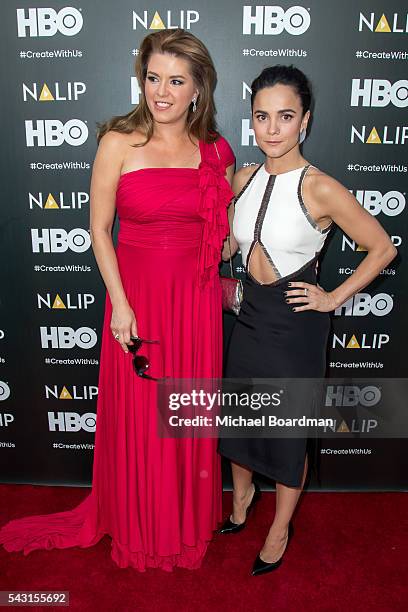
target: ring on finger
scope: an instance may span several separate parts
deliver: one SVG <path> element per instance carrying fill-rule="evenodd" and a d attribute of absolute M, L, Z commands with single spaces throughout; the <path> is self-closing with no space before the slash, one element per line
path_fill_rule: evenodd
<path fill-rule="evenodd" d="M 307 298 L 308 294 L 308 288 L 305 287 L 304 290 L 304 294 Z"/>

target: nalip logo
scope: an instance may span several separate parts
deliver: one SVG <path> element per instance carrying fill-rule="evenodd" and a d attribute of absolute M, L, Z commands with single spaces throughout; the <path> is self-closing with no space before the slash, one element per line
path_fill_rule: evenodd
<path fill-rule="evenodd" d="M 388 17 L 383 12 L 380 17 L 373 12 L 365 14 L 360 12 L 359 17 L 359 31 L 368 30 L 374 33 L 408 33 L 408 13 L 406 14 L 393 13 L 391 18 L 390 14 Z"/>
<path fill-rule="evenodd" d="M 29 84 L 25 83 L 22 84 L 22 90 L 24 103 L 31 99 L 37 102 L 68 101 L 77 101 L 81 95 L 85 93 L 87 88 L 85 83 L 77 81 L 73 82 L 68 81 L 64 83 L 60 82 L 56 82 L 49 85 L 44 82 L 42 84 L 33 82 Z"/>
<path fill-rule="evenodd" d="M 48 293 L 42 295 L 37 292 L 37 305 L 38 309 L 46 308 L 51 309 L 64 310 L 68 309 L 69 310 L 86 309 L 95 302 L 95 295 L 88 293 L 61 293 L 61 295 L 58 293 L 54 294 Z"/>
<path fill-rule="evenodd" d="M 36 208 L 44 209 L 48 210 L 53 209 L 82 209 L 82 206 L 89 202 L 89 193 L 85 192 L 71 192 L 66 194 L 60 191 L 54 196 L 51 192 L 46 192 L 28 193 L 29 208 L 32 210 Z"/>
<path fill-rule="evenodd" d="M 390 342 L 390 335 L 385 333 L 358 333 L 360 334 L 352 333 L 351 335 L 346 333 L 339 334 L 333 333 L 331 349 L 340 348 L 349 350 L 368 349 L 370 350 L 375 349 L 381 349 Z"/>
<path fill-rule="evenodd" d="M 348 248 L 356 252 L 366 252 L 367 248 L 361 244 L 359 245 L 345 234 L 343 234 L 342 237 L 341 250 L 344 252 Z M 394 246 L 397 247 L 401 246 L 403 241 L 401 236 L 397 235 L 391 235 L 390 238 Z"/>
<path fill-rule="evenodd" d="M 92 400 L 98 396 L 98 386 L 92 385 L 74 385 L 70 386 L 53 384 L 55 385 L 45 385 L 45 395 L 46 399 L 55 399 L 64 401 L 69 400 Z"/>
<path fill-rule="evenodd" d="M 186 30 L 190 30 L 192 25 L 199 21 L 200 15 L 198 11 L 194 10 L 186 10 L 182 9 L 179 11 L 171 11 L 173 10 L 162 11 L 163 18 L 156 9 L 156 12 L 145 10 L 139 13 L 133 10 L 133 29 L 135 30 L 142 27 L 146 30 L 154 30 L 182 28 Z"/>
<path fill-rule="evenodd" d="M 353 144 L 358 141 L 364 144 L 377 145 L 404 145 L 408 143 L 408 126 L 404 125 L 390 126 L 386 125 L 381 128 L 374 126 L 371 128 L 365 125 L 359 127 L 351 125 L 350 143 Z"/>

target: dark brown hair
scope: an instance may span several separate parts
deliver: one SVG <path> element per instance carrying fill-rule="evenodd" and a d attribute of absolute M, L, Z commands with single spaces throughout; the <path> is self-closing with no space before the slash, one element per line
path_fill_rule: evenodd
<path fill-rule="evenodd" d="M 215 68 L 209 53 L 204 44 L 192 34 L 181 29 L 165 29 L 150 34 L 144 38 L 140 47 L 135 67 L 135 72 L 142 91 L 139 104 L 126 115 L 114 117 L 98 127 L 98 141 L 110 130 L 128 134 L 138 129 L 145 135 L 146 139 L 140 146 L 148 143 L 152 136 L 154 124 L 152 115 L 148 107 L 144 92 L 144 87 L 149 59 L 153 53 L 167 53 L 184 59 L 189 62 L 194 83 L 199 92 L 196 113 L 190 105 L 187 117 L 187 130 L 189 135 L 205 142 L 214 142 L 218 136 L 217 127 L 215 117 L 216 111 L 213 96 L 217 80 Z"/>
<path fill-rule="evenodd" d="M 251 98 L 251 107 L 253 108 L 255 98 L 257 93 L 262 89 L 272 87 L 277 84 L 287 85 L 293 88 L 296 93 L 299 97 L 302 105 L 303 115 L 311 108 L 312 100 L 312 94 L 311 85 L 305 74 L 294 66 L 275 65 L 264 69 L 253 82 L 251 86 L 252 93 Z"/>

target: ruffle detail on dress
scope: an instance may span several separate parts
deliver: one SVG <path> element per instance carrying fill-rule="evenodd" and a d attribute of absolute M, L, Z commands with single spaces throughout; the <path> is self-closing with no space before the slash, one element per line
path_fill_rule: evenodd
<path fill-rule="evenodd" d="M 221 160 L 216 158 L 209 160 L 207 155 L 201 162 L 199 168 L 199 187 L 200 195 L 198 213 L 204 220 L 202 238 L 198 263 L 199 286 L 204 287 L 218 272 L 218 267 L 220 262 L 223 243 L 229 232 L 227 209 L 229 202 L 235 196 L 225 176 L 225 167 Z"/>

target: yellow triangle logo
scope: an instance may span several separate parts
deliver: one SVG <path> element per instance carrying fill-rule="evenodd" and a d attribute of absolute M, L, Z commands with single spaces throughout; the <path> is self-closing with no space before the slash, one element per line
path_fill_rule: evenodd
<path fill-rule="evenodd" d="M 39 101 L 52 101 L 55 99 L 48 87 L 46 83 L 44 83 L 39 99 Z"/>
<path fill-rule="evenodd" d="M 373 127 L 366 141 L 367 144 L 382 144 L 381 140 L 375 127 Z"/>
<path fill-rule="evenodd" d="M 345 421 L 343 420 L 339 426 L 336 431 L 342 433 L 350 432 L 350 430 Z"/>
<path fill-rule="evenodd" d="M 58 294 L 57 294 L 54 301 L 52 308 L 55 309 L 66 309 L 66 307 L 64 303 Z"/>
<path fill-rule="evenodd" d="M 388 22 L 384 14 L 383 14 L 380 19 L 374 32 L 387 33 L 391 32 L 391 30 Z"/>
<path fill-rule="evenodd" d="M 51 193 L 49 193 L 45 204 L 44 207 L 44 209 L 58 209 L 59 207 L 58 203 L 56 201 Z"/>
<path fill-rule="evenodd" d="M 367 248 L 363 247 L 365 246 L 359 245 L 358 244 L 356 251 L 360 252 L 365 251 L 363 252 L 367 252 Z"/>
<path fill-rule="evenodd" d="M 155 13 L 149 29 L 154 30 L 166 29 L 165 28 L 165 26 L 157 10 Z"/>
<path fill-rule="evenodd" d="M 65 386 L 64 386 L 60 394 L 59 399 L 66 400 L 71 400 L 73 399 L 71 395 Z"/>
<path fill-rule="evenodd" d="M 348 349 L 354 349 L 361 348 L 357 340 L 355 335 L 353 334 L 351 338 L 346 347 Z"/>

